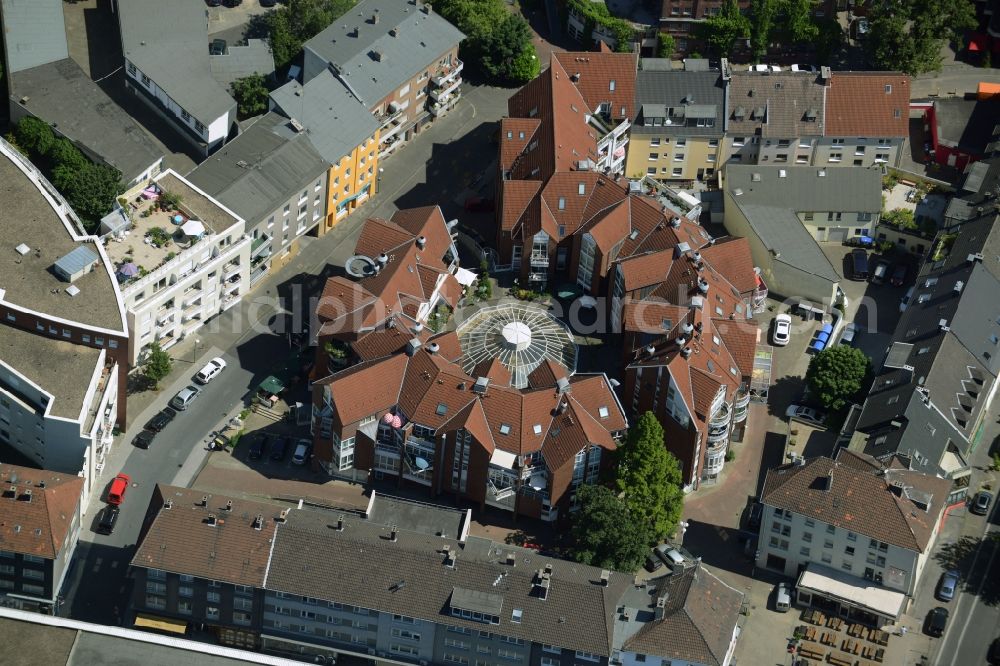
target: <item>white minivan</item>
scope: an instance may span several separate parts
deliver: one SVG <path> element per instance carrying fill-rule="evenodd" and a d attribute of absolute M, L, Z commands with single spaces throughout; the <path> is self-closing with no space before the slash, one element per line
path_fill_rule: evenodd
<path fill-rule="evenodd" d="M 789 611 L 791 607 L 791 601 L 789 591 L 786 583 L 783 582 L 778 585 L 775 596 L 775 610 L 778 612 L 784 613 Z"/>

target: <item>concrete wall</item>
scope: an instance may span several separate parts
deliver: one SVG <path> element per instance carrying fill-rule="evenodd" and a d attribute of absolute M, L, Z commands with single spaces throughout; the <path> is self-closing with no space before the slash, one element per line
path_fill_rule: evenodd
<path fill-rule="evenodd" d="M 722 139 L 702 137 L 677 137 L 663 135 L 662 136 L 633 133 L 631 137 L 625 172 L 628 178 L 640 178 L 646 174 L 659 180 L 698 180 L 700 169 L 702 179 L 707 179 L 713 176 L 721 160 Z M 652 145 L 655 139 L 659 139 L 660 145 Z M 650 159 L 650 154 L 656 154 L 658 159 Z M 681 155 L 680 161 L 674 158 Z M 679 138 L 683 145 L 678 143 Z"/>

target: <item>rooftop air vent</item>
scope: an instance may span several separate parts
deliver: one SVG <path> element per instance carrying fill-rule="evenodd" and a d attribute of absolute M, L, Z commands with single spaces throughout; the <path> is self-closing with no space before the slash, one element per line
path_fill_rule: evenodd
<path fill-rule="evenodd" d="M 263 525 L 263 514 L 257 514 L 254 519 L 252 525 L 255 530 L 260 531 Z"/>
<path fill-rule="evenodd" d="M 406 354 L 411 357 L 415 355 L 416 351 L 423 345 L 420 339 L 415 337 L 409 340 L 406 346 Z"/>
<path fill-rule="evenodd" d="M 380 266 L 386 266 L 389 260 L 389 257 L 384 251 L 377 256 L 376 260 Z"/>
<path fill-rule="evenodd" d="M 215 513 L 210 513 L 206 520 L 206 525 L 213 527 L 217 526 L 218 521 Z"/>
<path fill-rule="evenodd" d="M 682 357 L 685 358 L 691 357 L 690 356 L 692 352 L 691 347 L 688 346 L 683 348 L 680 351 Z"/>
<path fill-rule="evenodd" d="M 428 346 L 428 352 L 432 354 L 437 354 L 440 348 L 437 342 L 431 342 Z"/>
<path fill-rule="evenodd" d="M 297 133 L 301 133 L 305 129 L 303 125 L 295 118 L 290 118 L 289 123 L 290 127 Z"/>
<path fill-rule="evenodd" d="M 31 250 L 29 246 L 23 243 L 20 244 L 15 247 L 17 253 L 23 256 L 28 254 Z"/>
<path fill-rule="evenodd" d="M 610 579 L 610 571 L 607 569 L 602 569 L 600 578 L 600 582 L 601 586 L 606 587 L 609 585 Z"/>
<path fill-rule="evenodd" d="M 275 520 L 279 523 L 284 523 L 286 522 L 289 511 L 288 509 L 283 509 Z"/>
<path fill-rule="evenodd" d="M 426 245 L 427 240 L 426 236 L 421 235 L 417 237 L 416 242 L 416 246 L 420 249 L 424 249 Z"/>
<path fill-rule="evenodd" d="M 474 393 L 481 395 L 485 395 L 487 391 L 490 379 L 487 377 L 478 377 L 475 382 L 472 389 Z"/>

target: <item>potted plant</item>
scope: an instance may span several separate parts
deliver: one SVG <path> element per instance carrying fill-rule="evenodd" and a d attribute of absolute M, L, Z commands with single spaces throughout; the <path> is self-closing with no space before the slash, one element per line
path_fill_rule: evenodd
<path fill-rule="evenodd" d="M 324 346 L 324 350 L 328 355 L 330 365 L 334 367 L 345 367 L 347 364 L 347 354 L 342 345 L 334 343 L 334 341 L 328 341 Z"/>

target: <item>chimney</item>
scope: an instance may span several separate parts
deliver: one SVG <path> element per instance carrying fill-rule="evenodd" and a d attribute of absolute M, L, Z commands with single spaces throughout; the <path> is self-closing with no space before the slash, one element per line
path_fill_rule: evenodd
<path fill-rule="evenodd" d="M 21 501 L 28 502 L 30 503 L 32 499 L 32 489 L 25 489 L 22 493 L 18 499 Z"/>
<path fill-rule="evenodd" d="M 445 545 L 443 549 L 445 557 L 444 564 L 446 567 L 453 568 L 455 567 L 457 557 L 457 553 L 452 551 L 450 545 Z"/>
<path fill-rule="evenodd" d="M 200 506 L 205 507 L 207 507 L 208 501 L 208 497 L 207 495 L 203 495 L 202 500 L 201 498 Z"/>
<path fill-rule="evenodd" d="M 278 517 L 276 518 L 276 522 L 281 523 L 286 523 L 287 517 L 289 510 L 284 508 L 280 513 Z"/>
<path fill-rule="evenodd" d="M 827 492 L 831 491 L 832 487 L 832 469 L 828 471 L 826 479 L 824 490 Z"/>
<path fill-rule="evenodd" d="M 655 619 L 659 620 L 663 618 L 665 613 L 665 608 L 667 597 L 665 596 L 661 596 L 657 598 L 656 604 L 655 615 Z"/>
<path fill-rule="evenodd" d="M 230 512 L 232 511 L 232 500 L 227 500 L 226 506 L 225 507 L 225 511 Z"/>
<path fill-rule="evenodd" d="M 208 526 L 215 527 L 217 524 L 217 519 L 216 514 L 210 513 L 207 518 L 206 522 Z"/>
<path fill-rule="evenodd" d="M 428 352 L 432 354 L 436 354 L 439 350 L 440 348 L 438 344 L 434 342 L 431 342 L 428 346 Z"/>
<path fill-rule="evenodd" d="M 344 514 L 343 514 L 338 515 L 338 516 L 336 528 L 337 531 L 343 531 L 344 527 Z"/>
<path fill-rule="evenodd" d="M 262 514 L 257 514 L 254 519 L 252 525 L 255 530 L 260 531 L 263 525 L 263 518 Z"/>
<path fill-rule="evenodd" d="M 391 528 L 390 537 L 390 541 L 392 542 L 396 542 L 398 533 L 397 527 L 394 523 Z"/>
<path fill-rule="evenodd" d="M 601 587 L 608 587 L 610 580 L 610 571 L 606 569 L 602 569 L 601 573 L 600 582 Z"/>
<path fill-rule="evenodd" d="M 426 245 L 427 240 L 425 236 L 421 235 L 422 236 L 418 236 L 416 240 L 416 244 L 419 249 L 424 249 Z"/>
<path fill-rule="evenodd" d="M 506 564 L 512 567 L 516 566 L 516 557 L 514 552 L 511 551 L 506 554 Z"/>

